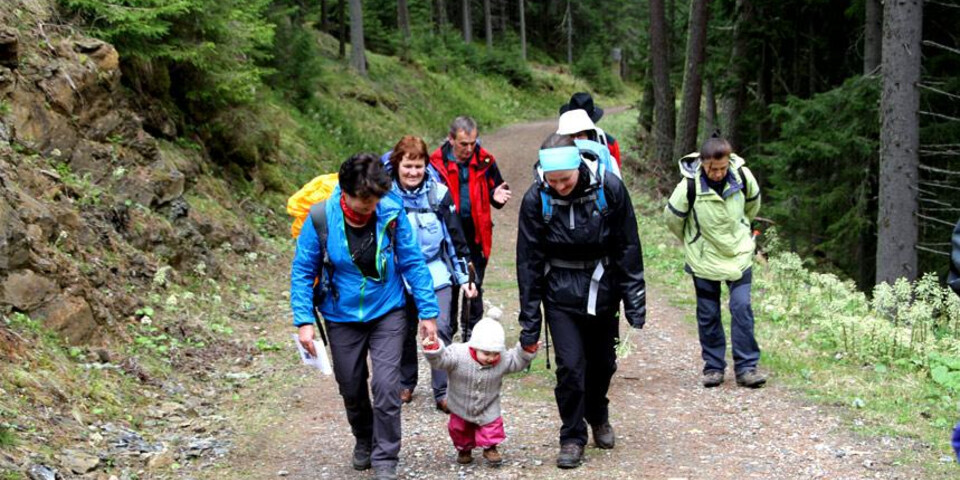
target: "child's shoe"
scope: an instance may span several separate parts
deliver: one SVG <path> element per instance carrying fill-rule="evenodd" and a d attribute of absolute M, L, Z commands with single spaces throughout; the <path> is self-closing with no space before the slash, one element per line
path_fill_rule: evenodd
<path fill-rule="evenodd" d="M 483 450 L 483 457 L 486 461 L 489 466 L 494 467 L 498 467 L 502 465 L 503 461 L 501 454 L 498 451 L 496 446 L 492 446 Z"/>
<path fill-rule="evenodd" d="M 458 464 L 465 465 L 469 464 L 473 462 L 472 450 L 458 450 L 457 462 Z"/>

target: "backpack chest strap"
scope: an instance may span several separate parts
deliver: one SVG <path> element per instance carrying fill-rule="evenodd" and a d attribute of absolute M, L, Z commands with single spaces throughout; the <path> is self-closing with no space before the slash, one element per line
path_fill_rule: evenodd
<path fill-rule="evenodd" d="M 549 273 L 552 267 L 567 269 L 580 270 L 592 270 L 588 293 L 587 308 L 587 315 L 596 316 L 596 306 L 600 283 L 605 271 L 605 267 L 609 265 L 611 261 L 607 255 L 596 260 L 582 261 L 577 261 L 554 258 L 548 259 L 545 273 Z"/>

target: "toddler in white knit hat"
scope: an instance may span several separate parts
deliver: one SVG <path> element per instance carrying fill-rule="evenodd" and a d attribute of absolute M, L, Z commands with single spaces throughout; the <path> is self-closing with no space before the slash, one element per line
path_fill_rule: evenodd
<path fill-rule="evenodd" d="M 505 438 L 500 405 L 500 396 L 503 375 L 525 369 L 535 356 L 539 345 L 535 344 L 525 349 L 518 344 L 512 349 L 505 351 L 504 331 L 500 323 L 489 318 L 483 318 L 474 326 L 469 343 L 452 344 L 446 347 L 434 337 L 423 339 L 424 355 L 433 368 L 448 371 L 447 405 L 451 413 L 448 428 L 453 443 L 458 452 L 457 463 L 468 464 L 473 461 L 472 450 L 477 447 L 482 448 L 484 458 L 490 466 L 502 465 L 502 457 L 496 448 Z"/>

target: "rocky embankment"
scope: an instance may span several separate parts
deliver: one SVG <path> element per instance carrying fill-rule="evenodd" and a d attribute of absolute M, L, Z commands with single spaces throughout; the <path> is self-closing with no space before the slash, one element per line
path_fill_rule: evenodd
<path fill-rule="evenodd" d="M 220 456 L 230 447 L 216 405 L 251 376 L 243 371 L 261 350 L 253 348 L 229 327 L 221 327 L 222 339 L 195 325 L 210 324 L 214 311 L 190 312 L 183 298 L 254 317 L 258 306 L 249 290 L 258 255 L 267 260 L 260 235 L 240 216 L 223 213 L 264 208 L 253 203 L 230 205 L 232 194 L 198 140 L 185 138 L 179 120 L 158 102 L 138 93 L 136 81 L 121 82 L 123 65 L 114 46 L 81 33 L 55 12 L 55 2 L 46 0 L 0 0 L 0 374 L 0 478 L 146 478 L 142 472 L 178 468 L 199 458 Z M 198 279 L 207 281 L 181 297 L 163 291 L 164 287 Z M 71 363 L 60 367 L 39 348 L 49 343 L 60 349 Z M 222 277 L 247 288 L 238 295 L 218 291 Z M 158 299 L 168 307 L 167 322 L 151 322 Z M 139 355 L 157 357 L 163 376 L 154 375 Z M 12 319 L 36 326 L 34 337 L 23 333 Z M 136 392 L 137 405 L 122 406 L 130 392 Z M 229 362 L 234 369 L 214 370 L 217 361 Z"/>

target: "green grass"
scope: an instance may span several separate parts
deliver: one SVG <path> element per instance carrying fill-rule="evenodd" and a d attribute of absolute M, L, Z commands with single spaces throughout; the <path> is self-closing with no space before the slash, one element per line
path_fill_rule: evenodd
<path fill-rule="evenodd" d="M 16 446 L 18 442 L 15 431 L 11 428 L 6 425 L 0 424 L 0 448 Z"/>

